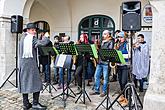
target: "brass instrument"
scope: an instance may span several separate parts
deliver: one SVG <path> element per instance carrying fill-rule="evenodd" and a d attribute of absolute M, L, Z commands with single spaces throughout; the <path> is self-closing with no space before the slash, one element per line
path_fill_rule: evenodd
<path fill-rule="evenodd" d="M 92 58 L 92 62 L 93 62 L 95 68 L 97 65 L 98 59 L 94 58 Z"/>
<path fill-rule="evenodd" d="M 112 62 L 110 62 L 110 66 L 111 68 L 115 68 L 116 67 L 116 63 Z"/>
<path fill-rule="evenodd" d="M 112 74 L 116 74 L 116 65 L 117 67 L 116 63 L 112 62 L 110 62 L 111 72 Z"/>
<path fill-rule="evenodd" d="M 75 55 L 74 54 L 72 58 L 73 60 L 73 64 L 76 64 L 77 60 L 77 56 Z"/>

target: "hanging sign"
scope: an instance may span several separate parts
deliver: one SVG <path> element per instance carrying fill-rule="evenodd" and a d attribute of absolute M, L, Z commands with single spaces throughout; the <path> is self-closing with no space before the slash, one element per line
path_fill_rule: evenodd
<path fill-rule="evenodd" d="M 148 4 L 144 6 L 143 13 L 143 18 L 144 22 L 148 23 L 152 23 L 152 6 L 149 4 Z"/>

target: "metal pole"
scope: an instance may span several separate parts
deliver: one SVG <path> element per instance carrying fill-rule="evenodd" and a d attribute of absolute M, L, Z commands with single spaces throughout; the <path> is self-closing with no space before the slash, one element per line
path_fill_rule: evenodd
<path fill-rule="evenodd" d="M 18 33 L 16 33 L 16 89 L 18 86 Z"/>

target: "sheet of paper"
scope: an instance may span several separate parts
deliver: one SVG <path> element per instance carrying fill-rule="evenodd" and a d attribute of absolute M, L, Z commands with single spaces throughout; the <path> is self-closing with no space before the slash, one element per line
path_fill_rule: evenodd
<path fill-rule="evenodd" d="M 119 57 L 122 64 L 126 64 L 126 63 L 121 51 L 117 51 Z"/>
<path fill-rule="evenodd" d="M 58 54 L 59 56 L 59 54 L 58 50 L 54 47 L 53 48 L 55 52 L 57 56 Z"/>
<path fill-rule="evenodd" d="M 91 44 L 91 47 L 95 58 L 99 58 L 98 57 L 96 46 L 95 44 Z"/>
<path fill-rule="evenodd" d="M 63 67 L 66 59 L 67 55 L 60 54 L 59 57 L 58 61 L 56 66 L 59 67 Z"/>

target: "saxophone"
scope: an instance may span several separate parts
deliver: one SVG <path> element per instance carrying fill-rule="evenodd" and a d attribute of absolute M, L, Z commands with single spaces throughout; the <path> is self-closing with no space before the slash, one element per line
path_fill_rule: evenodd
<path fill-rule="evenodd" d="M 116 65 L 117 67 L 116 63 L 112 62 L 110 62 L 111 72 L 112 74 L 116 74 Z"/>

